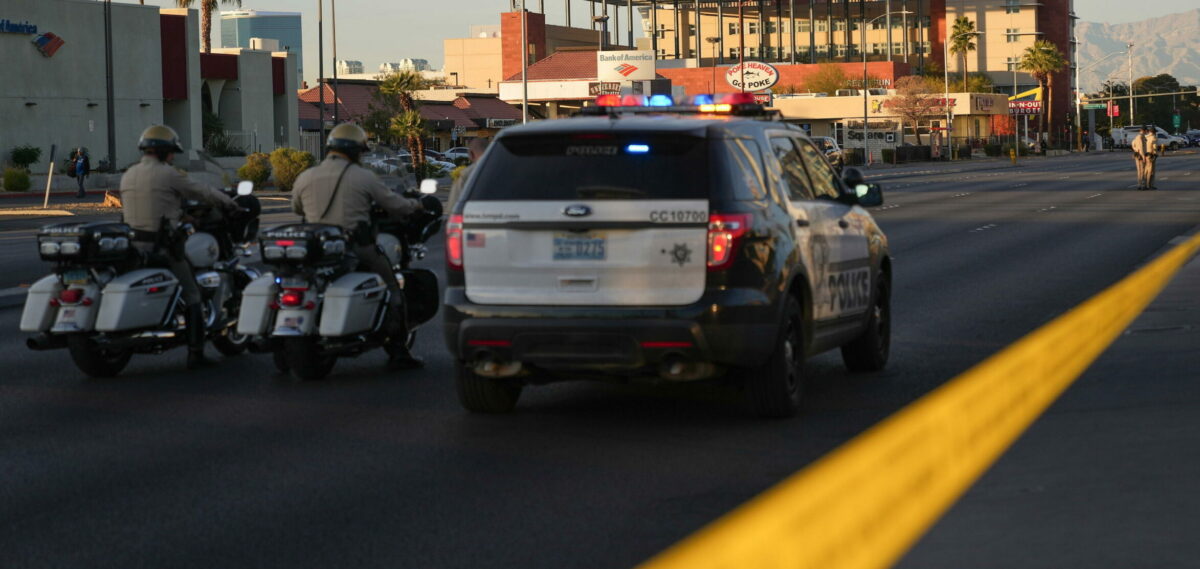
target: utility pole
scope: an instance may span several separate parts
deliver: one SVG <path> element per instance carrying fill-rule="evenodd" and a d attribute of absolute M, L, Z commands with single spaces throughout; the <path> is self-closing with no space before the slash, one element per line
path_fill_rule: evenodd
<path fill-rule="evenodd" d="M 521 9 L 520 13 L 521 21 L 521 45 L 522 65 L 521 69 L 522 85 L 522 124 L 527 124 L 529 115 L 528 102 L 528 76 L 527 78 L 528 64 L 527 21 L 527 12 L 524 0 L 521 2 Z"/>
<path fill-rule="evenodd" d="M 334 108 L 334 121 L 335 125 L 340 124 L 340 100 L 338 94 L 338 75 L 337 52 L 336 25 L 336 0 L 330 0 L 331 4 L 332 34 L 332 47 L 334 63 L 333 88 Z"/>
<path fill-rule="evenodd" d="M 739 53 L 738 54 L 739 68 L 741 76 L 739 81 L 740 85 L 740 91 L 745 93 L 745 69 L 744 65 L 745 57 L 745 38 L 746 32 L 744 24 L 744 2 L 739 1 L 738 8 Z"/>
<path fill-rule="evenodd" d="M 112 15 L 111 0 L 105 0 L 104 7 L 105 67 L 106 78 L 107 118 L 107 159 L 109 169 L 114 172 L 117 170 L 115 151 L 116 142 L 115 127 L 114 87 L 112 45 Z"/>
<path fill-rule="evenodd" d="M 1130 113 L 1129 120 L 1129 124 L 1131 127 L 1134 123 L 1135 119 L 1134 80 L 1134 76 L 1132 59 L 1134 44 L 1132 43 L 1127 44 L 1129 73 L 1129 82 L 1128 89 Z"/>
<path fill-rule="evenodd" d="M 325 102 L 323 66 L 324 59 L 323 54 L 323 0 L 318 0 L 318 74 L 319 105 L 320 113 L 319 120 L 320 124 L 319 133 L 319 154 L 318 158 L 324 156 L 325 140 L 326 140 L 325 129 Z"/>

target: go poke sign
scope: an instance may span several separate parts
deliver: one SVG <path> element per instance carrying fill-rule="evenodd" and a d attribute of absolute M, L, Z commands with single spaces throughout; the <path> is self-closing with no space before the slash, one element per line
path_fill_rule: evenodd
<path fill-rule="evenodd" d="M 759 91 L 771 88 L 779 81 L 779 71 L 773 66 L 764 62 L 747 61 L 731 67 L 725 72 L 726 81 L 735 88 L 744 91 Z"/>

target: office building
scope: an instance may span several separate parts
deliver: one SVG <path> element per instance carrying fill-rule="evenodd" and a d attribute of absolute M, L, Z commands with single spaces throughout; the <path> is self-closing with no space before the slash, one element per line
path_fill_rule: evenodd
<path fill-rule="evenodd" d="M 278 40 L 282 51 L 296 53 L 298 62 L 303 62 L 302 15 L 298 12 L 274 12 L 250 10 L 221 11 L 221 35 L 220 44 L 222 48 L 252 48 L 251 38 L 261 38 Z M 302 82 L 303 70 L 301 63 L 298 69 L 298 82 Z"/>

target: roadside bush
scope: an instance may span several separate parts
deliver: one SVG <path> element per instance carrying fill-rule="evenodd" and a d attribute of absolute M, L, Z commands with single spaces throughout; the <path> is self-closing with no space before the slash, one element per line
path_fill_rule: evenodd
<path fill-rule="evenodd" d="M 957 156 L 960 159 L 970 159 L 972 156 L 972 148 L 968 145 L 963 145 L 958 149 Z"/>
<path fill-rule="evenodd" d="M 313 166 L 316 162 L 315 158 L 309 153 L 295 148 L 282 147 L 273 151 L 270 155 L 270 165 L 273 173 L 276 186 L 281 191 L 291 191 L 297 177 L 305 170 Z"/>
<path fill-rule="evenodd" d="M 1001 145 L 997 144 L 986 144 L 984 148 L 985 155 L 991 157 L 999 157 L 1003 155 L 1003 149 Z"/>
<path fill-rule="evenodd" d="M 246 155 L 245 149 L 239 146 L 225 133 L 219 133 L 211 136 L 205 146 L 205 150 L 211 155 L 215 157 L 242 156 Z"/>
<path fill-rule="evenodd" d="M 246 158 L 246 163 L 237 170 L 237 174 L 241 179 L 253 182 L 258 189 L 266 183 L 270 176 L 271 172 L 271 166 L 270 157 L 264 153 L 252 153 Z"/>
<path fill-rule="evenodd" d="M 10 167 L 5 169 L 3 173 L 3 186 L 6 191 L 15 192 L 24 192 L 29 190 L 31 185 L 30 176 L 28 172 L 23 168 Z"/>
<path fill-rule="evenodd" d="M 1009 144 L 1003 145 L 1002 150 L 1002 155 L 1006 157 L 1011 155 L 1010 152 L 1013 146 L 1010 142 Z M 1027 147 L 1023 144 L 1017 146 L 1019 156 L 1025 156 L 1029 154 Z"/>
<path fill-rule="evenodd" d="M 896 155 L 896 150 L 892 148 L 885 148 L 881 150 L 882 154 L 882 159 L 884 163 L 894 163 Z"/>
<path fill-rule="evenodd" d="M 28 171 L 30 166 L 39 160 L 42 152 L 40 148 L 28 145 L 14 147 L 11 151 L 11 156 L 10 160 L 15 167 Z"/>

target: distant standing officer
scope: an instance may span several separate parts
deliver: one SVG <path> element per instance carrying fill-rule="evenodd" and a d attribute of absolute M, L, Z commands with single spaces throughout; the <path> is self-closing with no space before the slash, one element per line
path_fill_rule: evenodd
<path fill-rule="evenodd" d="M 353 236 L 354 251 L 360 265 L 378 274 L 390 291 L 389 310 L 389 339 L 393 348 L 388 367 L 399 368 L 421 367 L 422 362 L 411 355 L 407 347 L 407 325 L 403 303 L 404 295 L 395 277 L 391 264 L 375 243 L 375 236 L 372 232 L 370 213 L 373 205 L 378 205 L 391 216 L 401 218 L 422 210 L 420 202 L 390 191 L 374 173 L 359 164 L 359 156 L 367 148 L 367 135 L 360 126 L 346 123 L 335 127 L 327 137 L 327 156 L 320 164 L 303 172 L 295 182 L 292 201 L 293 212 L 303 216 L 307 223 L 320 223 L 340 226 Z"/>
<path fill-rule="evenodd" d="M 460 197 L 462 191 L 478 160 L 485 152 L 489 142 L 487 138 L 473 138 L 468 145 L 468 152 L 471 163 L 461 170 L 458 177 L 452 185 L 446 206 L 447 211 L 451 211 Z"/>
<path fill-rule="evenodd" d="M 1156 190 L 1154 183 L 1156 167 L 1156 162 L 1159 152 L 1159 146 L 1156 134 L 1153 127 L 1149 125 L 1144 125 L 1139 135 L 1133 141 L 1131 145 L 1138 171 L 1138 190 Z"/>

